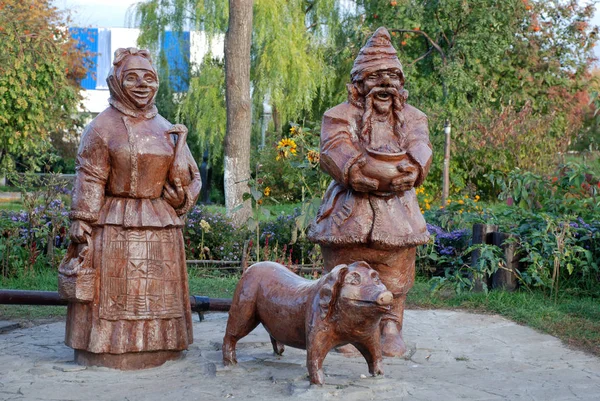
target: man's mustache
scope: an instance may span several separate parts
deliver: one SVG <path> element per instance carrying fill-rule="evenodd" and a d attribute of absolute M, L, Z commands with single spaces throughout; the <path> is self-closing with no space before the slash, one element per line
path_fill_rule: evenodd
<path fill-rule="evenodd" d="M 392 87 L 374 87 L 367 95 L 368 98 L 372 98 L 378 95 L 389 95 L 394 98 L 398 98 L 400 97 L 400 93 L 396 88 Z"/>
<path fill-rule="evenodd" d="M 370 138 L 372 126 L 371 121 L 374 113 L 378 113 L 374 104 L 374 99 L 380 99 L 386 101 L 380 96 L 389 97 L 392 101 L 392 111 L 395 116 L 394 131 L 396 134 L 400 136 L 402 127 L 405 121 L 401 111 L 403 109 L 408 96 L 408 91 L 403 88 L 399 89 L 395 87 L 385 86 L 387 87 L 375 87 L 371 89 L 369 93 L 365 96 L 364 109 L 362 119 L 361 138 Z"/>

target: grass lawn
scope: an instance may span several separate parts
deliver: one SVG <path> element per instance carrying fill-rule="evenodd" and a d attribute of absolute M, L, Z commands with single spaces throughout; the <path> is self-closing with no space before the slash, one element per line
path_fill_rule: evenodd
<path fill-rule="evenodd" d="M 408 296 L 407 307 L 413 309 L 423 308 L 458 309 L 481 313 L 497 313 L 518 323 L 530 326 L 542 332 L 550 334 L 562 339 L 565 343 L 600 356 L 600 310 L 597 299 L 567 296 L 560 297 L 556 303 L 549 297 L 539 292 L 532 293 L 523 291 L 511 293 L 500 291 L 492 291 L 488 293 L 465 293 L 460 295 L 450 292 L 432 294 L 426 281 L 418 279 Z M 231 298 L 239 277 L 235 274 L 225 275 L 190 269 L 189 279 L 190 293 L 194 295 L 201 295 L 217 298 Z M 35 319 L 60 317 L 66 314 L 66 307 L 0 305 L 0 319 Z M 30 289 L 56 291 L 57 281 L 55 272 L 48 270 L 38 273 L 35 277 L 31 276 L 22 279 L 0 280 L 0 289 Z"/>
<path fill-rule="evenodd" d="M 269 210 L 271 215 L 267 219 L 262 213 L 258 216 L 261 221 L 266 220 L 276 219 L 280 214 L 288 215 L 293 213 L 296 208 L 301 208 L 302 203 L 282 204 L 284 203 L 275 204 L 263 205 L 262 208 Z M 226 210 L 225 206 L 221 205 L 205 205 L 206 209 L 211 212 L 217 212 L 226 215 Z"/>
<path fill-rule="evenodd" d="M 235 287 L 239 279 L 239 275 L 234 274 L 228 275 L 221 275 L 217 274 L 213 275 L 208 275 L 200 272 L 196 269 L 189 269 L 189 287 L 191 295 L 199 295 L 208 296 L 212 298 L 232 298 Z"/>
<path fill-rule="evenodd" d="M 11 201 L 7 202 L 0 202 L 0 210 L 13 211 L 19 211 L 23 210 L 23 205 L 21 201 Z"/>

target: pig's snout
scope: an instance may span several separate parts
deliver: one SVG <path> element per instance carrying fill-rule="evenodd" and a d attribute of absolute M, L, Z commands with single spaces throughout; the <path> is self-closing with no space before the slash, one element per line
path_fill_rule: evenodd
<path fill-rule="evenodd" d="M 376 301 L 377 304 L 382 306 L 386 306 L 391 304 L 393 299 L 393 294 L 389 291 L 384 291 L 378 295 Z"/>

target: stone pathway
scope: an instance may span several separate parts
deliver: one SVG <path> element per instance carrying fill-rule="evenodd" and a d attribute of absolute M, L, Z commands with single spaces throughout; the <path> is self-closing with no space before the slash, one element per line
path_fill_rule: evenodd
<path fill-rule="evenodd" d="M 241 400 L 340 400 L 344 401 L 391 400 L 600 400 L 600 359 L 565 346 L 557 339 L 497 316 L 438 310 L 408 310 L 405 319 L 405 336 L 413 353 L 409 359 L 384 359 L 385 378 L 373 378 L 368 375 L 367 366 L 362 358 L 347 358 L 331 352 L 324 363 L 326 384 L 322 387 L 309 386 L 305 364 L 306 352 L 287 347 L 282 357 L 273 355 L 268 335 L 261 326 L 240 342 L 237 353 L 239 365 L 233 368 L 223 368 L 220 349 L 227 317 L 224 313 L 206 314 L 206 321 L 194 323 L 195 341 L 184 359 L 144 371 L 124 372 L 101 368 L 86 368 L 72 364 L 72 351 L 63 344 L 64 323 L 60 322 L 10 330 L 0 335 L 0 400 L 155 400 L 159 401 L 236 399 Z M 0 322 L 3 328 L 10 323 Z"/>

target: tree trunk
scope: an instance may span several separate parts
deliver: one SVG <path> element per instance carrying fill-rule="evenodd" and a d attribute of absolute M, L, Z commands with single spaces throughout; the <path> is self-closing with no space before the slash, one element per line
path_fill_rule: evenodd
<path fill-rule="evenodd" d="M 517 273 L 519 266 L 519 253 L 518 244 L 515 242 L 506 243 L 508 238 L 514 237 L 514 235 L 498 232 L 494 232 L 492 235 L 492 240 L 494 245 L 501 247 L 504 253 L 504 257 L 506 262 L 506 268 L 497 270 L 492 276 L 492 289 L 501 288 L 507 291 L 514 291 L 518 286 Z"/>
<path fill-rule="evenodd" d="M 446 207 L 449 194 L 449 187 L 450 183 L 449 174 L 450 152 L 451 142 L 451 128 L 450 123 L 447 119 L 444 127 L 445 139 L 444 154 L 443 175 L 442 201 L 442 207 Z"/>
<path fill-rule="evenodd" d="M 282 126 L 280 118 L 279 112 L 276 106 L 274 104 L 272 114 L 274 125 L 274 130 L 277 138 L 281 138 L 282 130 Z"/>
<path fill-rule="evenodd" d="M 492 232 L 493 233 L 498 231 L 498 225 L 486 224 L 474 224 L 472 230 L 472 244 L 493 244 Z M 480 292 L 491 287 L 491 277 L 486 275 L 483 277 L 475 279 L 473 291 Z M 477 266 L 480 255 L 480 250 L 474 250 L 471 254 L 471 267 L 474 268 Z"/>
<path fill-rule="evenodd" d="M 251 104 L 250 91 L 250 56 L 253 10 L 253 0 L 229 0 L 229 24 L 225 39 L 226 104 L 227 110 L 227 127 L 224 145 L 224 186 L 227 215 L 231 217 L 236 225 L 243 224 L 251 215 L 251 201 L 243 201 L 243 194 L 250 192 L 248 182 L 250 175 Z"/>

